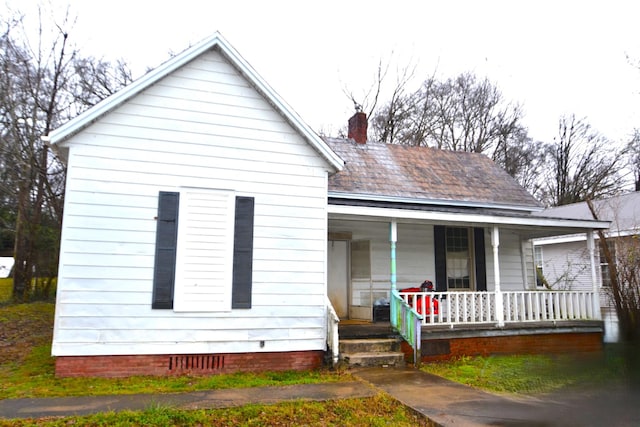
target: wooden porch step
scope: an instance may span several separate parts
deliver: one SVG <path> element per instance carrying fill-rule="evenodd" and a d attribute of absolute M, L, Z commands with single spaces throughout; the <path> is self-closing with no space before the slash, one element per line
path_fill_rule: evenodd
<path fill-rule="evenodd" d="M 358 339 L 340 339 L 339 344 L 339 348 L 340 358 L 345 362 L 351 366 L 404 366 L 404 354 L 400 351 L 401 339 L 397 338 L 362 338 Z"/>

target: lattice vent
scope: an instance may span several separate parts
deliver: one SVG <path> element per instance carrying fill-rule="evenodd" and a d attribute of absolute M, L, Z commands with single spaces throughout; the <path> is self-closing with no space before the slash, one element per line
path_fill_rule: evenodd
<path fill-rule="evenodd" d="M 215 371 L 224 369 L 224 356 L 218 355 L 177 355 L 175 356 L 170 356 L 168 362 L 168 367 L 169 371 Z"/>

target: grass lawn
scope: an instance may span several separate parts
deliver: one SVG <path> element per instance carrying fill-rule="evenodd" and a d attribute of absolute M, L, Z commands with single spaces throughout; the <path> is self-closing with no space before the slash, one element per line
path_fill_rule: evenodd
<path fill-rule="evenodd" d="M 12 290 L 13 280 L 10 278 L 0 278 L 0 304 L 2 304 L 8 302 L 11 298 L 12 294 Z"/>
<path fill-rule="evenodd" d="M 334 382 L 354 379 L 348 373 L 331 371 L 297 371 L 254 373 L 242 373 L 210 376 L 154 377 L 134 377 L 114 379 L 104 378 L 57 378 L 54 374 L 54 358 L 50 356 L 54 307 L 53 303 L 31 303 L 0 306 L 0 399 L 13 398 L 119 394 L 178 392 L 224 388 L 254 387 L 259 386 Z"/>
<path fill-rule="evenodd" d="M 0 399 L 15 398 L 88 395 L 177 392 L 210 389 L 343 381 L 353 379 L 348 372 L 331 371 L 246 373 L 203 377 L 136 377 L 120 379 L 86 378 L 55 378 L 54 373 L 54 360 L 50 355 L 54 304 L 42 302 L 28 304 L 0 305 Z M 382 392 L 374 397 L 365 399 L 347 399 L 330 402 L 293 402 L 274 405 L 252 405 L 221 410 L 186 411 L 162 407 L 151 408 L 142 412 L 107 413 L 84 417 L 74 417 L 37 420 L 0 420 L 0 426 L 135 425 L 296 425 L 392 425 L 397 426 L 430 424 Z M 535 394 L 562 391 L 574 387 L 595 386 L 628 377 L 631 371 L 622 351 L 610 346 L 601 354 L 580 356 L 570 355 L 550 355 L 467 357 L 448 362 L 424 364 L 421 369 L 452 380 L 490 391 L 504 393 Z"/>
<path fill-rule="evenodd" d="M 70 425 L 93 426 L 273 426 L 396 426 L 400 427 L 419 426 L 432 426 L 430 422 L 412 412 L 395 400 L 381 393 L 375 397 L 364 399 L 347 399 L 324 402 L 291 402 L 272 405 L 248 405 L 241 407 L 224 409 L 184 411 L 163 407 L 150 408 L 142 412 L 104 413 L 90 416 L 55 418 L 35 420 L 20 420 L 0 421 L 0 427 L 34 426 L 54 426 L 65 427 Z"/>
<path fill-rule="evenodd" d="M 54 305 L 49 302 L 0 306 L 0 399 L 35 397 L 193 391 L 207 389 L 344 381 L 353 379 L 348 373 L 327 371 L 247 373 L 204 377 L 136 377 L 121 379 L 83 378 L 55 378 L 54 373 L 54 360 L 50 355 L 50 350 Z M 250 405 L 228 409 L 188 411 L 162 407 L 154 407 L 142 412 L 105 413 L 97 415 L 29 420 L 0 420 L 0 426 L 66 426 L 71 425 L 94 426 L 180 426 L 203 425 L 230 426 L 304 425 L 379 426 L 429 426 L 429 422 L 385 394 L 381 393 L 371 398 L 320 402 L 290 402 L 273 405 Z"/>
<path fill-rule="evenodd" d="M 463 357 L 453 361 L 424 364 L 421 369 L 448 379 L 492 392 L 516 394 L 543 394 L 576 388 L 592 387 L 624 381 L 628 378 L 631 368 L 619 346 L 607 345 L 602 353 L 587 353 L 580 355 L 570 354 L 554 355 L 499 355 L 483 357 Z"/>

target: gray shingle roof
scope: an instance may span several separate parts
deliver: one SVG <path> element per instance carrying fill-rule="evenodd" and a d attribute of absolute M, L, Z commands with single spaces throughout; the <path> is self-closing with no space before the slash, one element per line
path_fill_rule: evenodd
<path fill-rule="evenodd" d="M 610 231 L 627 231 L 640 229 L 640 192 L 631 192 L 604 199 L 594 201 L 594 207 L 599 219 L 605 221 L 612 221 Z M 537 214 L 541 216 L 562 218 L 583 219 L 594 219 L 586 202 L 581 202 L 557 207 L 549 208 Z"/>
<path fill-rule="evenodd" d="M 334 194 L 339 193 L 395 199 L 410 199 L 425 202 L 448 202 L 470 206 L 483 205 L 507 207 L 529 207 L 533 210 L 539 210 L 540 204 L 509 175 L 486 156 L 478 153 L 457 152 L 423 147 L 417 147 L 370 142 L 360 145 L 349 139 L 324 138 L 333 151 L 346 162 L 344 169 L 329 178 L 329 191 Z"/>

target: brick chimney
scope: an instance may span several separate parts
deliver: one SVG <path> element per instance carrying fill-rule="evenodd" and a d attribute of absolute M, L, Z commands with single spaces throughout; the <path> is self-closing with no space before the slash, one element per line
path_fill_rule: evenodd
<path fill-rule="evenodd" d="M 366 113 L 359 111 L 354 114 L 348 121 L 348 138 L 352 138 L 359 144 L 366 144 L 367 140 L 367 133 L 368 123 Z"/>

